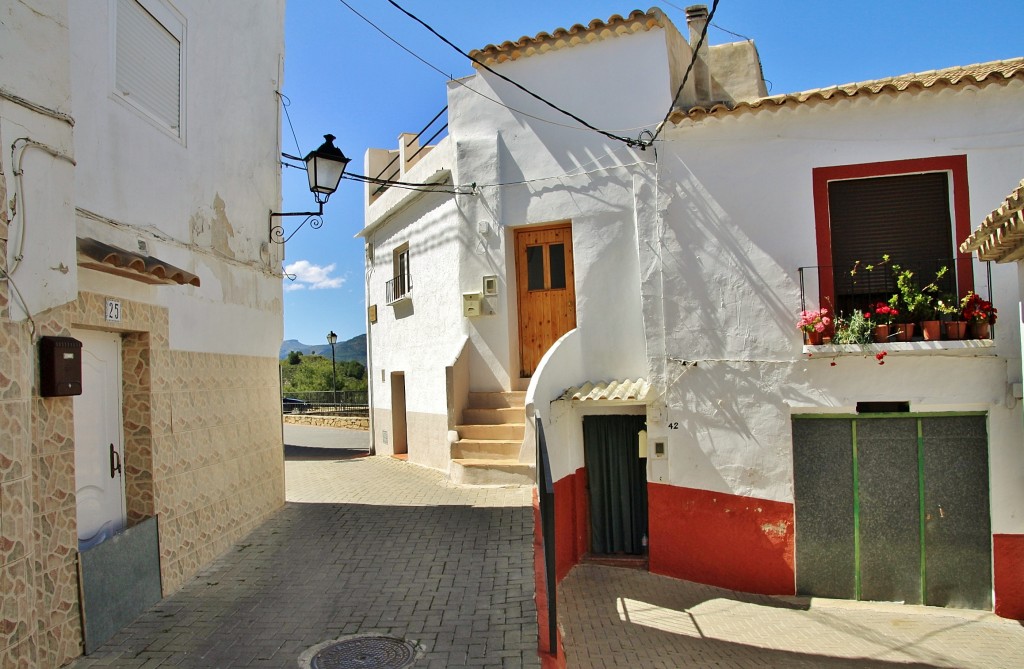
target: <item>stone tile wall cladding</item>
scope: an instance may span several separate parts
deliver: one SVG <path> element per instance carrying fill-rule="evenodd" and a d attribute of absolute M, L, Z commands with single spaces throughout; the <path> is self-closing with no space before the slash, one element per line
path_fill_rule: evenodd
<path fill-rule="evenodd" d="M 162 588 L 165 595 L 177 590 L 183 582 L 283 504 L 284 488 L 277 359 L 169 350 L 166 309 L 122 299 L 123 363 L 123 410 L 127 510 L 130 524 L 155 514 L 159 516 Z M 81 654 L 82 634 L 78 598 L 73 399 L 34 397 L 35 349 L 29 326 L 0 319 L 0 667 L 58 667 Z M 71 327 L 111 329 L 104 319 L 104 295 L 81 294 L 76 302 L 36 317 L 36 335 L 69 335 Z"/>

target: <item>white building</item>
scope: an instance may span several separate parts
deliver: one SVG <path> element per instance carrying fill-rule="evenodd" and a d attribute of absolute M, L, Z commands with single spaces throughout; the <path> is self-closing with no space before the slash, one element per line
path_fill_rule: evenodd
<path fill-rule="evenodd" d="M 1024 566 L 1018 548 L 1024 537 L 1024 465 L 1017 279 L 1009 269 L 975 262 L 957 246 L 1020 176 L 1024 58 L 785 95 L 766 96 L 753 42 L 714 46 L 700 54 L 680 98 L 671 106 L 706 15 L 692 11 L 689 44 L 657 9 L 476 50 L 475 59 L 628 143 L 583 128 L 485 70 L 449 85 L 449 136 L 426 152 L 402 135 L 399 151 L 368 151 L 366 173 L 375 176 L 399 153 L 400 180 L 452 192 L 368 191 L 365 227 L 374 444 L 379 454 L 397 453 L 463 481 L 521 480 L 533 474 L 535 417 L 542 421 L 555 482 L 558 573 L 564 575 L 585 553 L 638 555 L 654 572 L 742 590 L 990 608 L 1008 617 L 1024 617 Z M 860 310 L 869 284 L 887 277 L 879 293 L 895 290 L 889 269 L 863 270 L 887 253 L 922 278 L 947 265 L 946 292 L 991 295 L 1001 315 L 990 339 L 806 347 L 795 325 L 802 306 Z M 645 150 L 636 144 L 657 132 L 657 141 Z"/>
<path fill-rule="evenodd" d="M 0 502 L 0 650 L 5 666 L 58 667 L 72 660 L 134 615 L 129 608 L 170 593 L 284 502 L 277 354 L 282 332 L 281 249 L 270 243 L 270 212 L 279 206 L 279 86 L 283 51 L 283 0 L 245 5 L 189 0 L 114 0 L 100 2 L 34 1 L 3 3 L 0 97 L 0 227 Z M 105 564 L 115 568 L 134 559 L 116 589 L 94 583 Z M 145 597 L 130 602 L 120 597 L 137 588 Z"/>

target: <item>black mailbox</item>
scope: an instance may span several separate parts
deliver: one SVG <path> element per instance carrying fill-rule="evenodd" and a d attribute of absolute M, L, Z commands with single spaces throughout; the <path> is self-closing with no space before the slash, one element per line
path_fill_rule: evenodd
<path fill-rule="evenodd" d="M 40 395 L 44 397 L 75 396 L 82 394 L 82 342 L 70 337 L 46 336 L 39 340 Z"/>

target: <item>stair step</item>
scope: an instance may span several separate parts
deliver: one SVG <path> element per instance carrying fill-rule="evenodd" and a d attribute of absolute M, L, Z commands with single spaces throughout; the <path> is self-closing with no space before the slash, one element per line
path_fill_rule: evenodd
<path fill-rule="evenodd" d="M 535 469 L 533 465 L 521 463 L 514 459 L 499 460 L 462 458 L 452 460 L 449 476 L 451 481 L 458 484 L 479 485 L 535 485 Z"/>
<path fill-rule="evenodd" d="M 525 427 L 523 423 L 505 423 L 503 424 L 477 424 L 457 425 L 456 429 L 461 439 L 472 439 L 522 441 Z"/>
<path fill-rule="evenodd" d="M 504 391 L 500 392 L 470 392 L 468 398 L 468 407 L 473 409 L 502 408 L 519 408 L 521 411 L 525 404 L 525 397 L 526 393 L 523 391 Z"/>
<path fill-rule="evenodd" d="M 521 441 L 491 440 L 476 440 L 464 439 L 452 444 L 450 456 L 454 459 L 471 459 L 492 460 L 517 459 L 522 445 Z"/>
<path fill-rule="evenodd" d="M 467 408 L 463 410 L 463 423 L 469 425 L 495 425 L 522 424 L 524 413 L 522 408 Z"/>

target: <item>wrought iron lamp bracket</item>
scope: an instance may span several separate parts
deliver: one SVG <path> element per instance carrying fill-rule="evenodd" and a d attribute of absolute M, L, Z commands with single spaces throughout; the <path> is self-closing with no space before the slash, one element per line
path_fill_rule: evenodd
<path fill-rule="evenodd" d="M 270 215 L 272 219 L 276 217 L 287 217 L 304 216 L 305 218 L 291 233 L 285 236 L 285 228 L 281 225 L 276 225 L 271 228 L 270 233 L 271 241 L 280 244 L 284 244 L 288 241 L 304 226 L 309 223 L 311 228 L 318 229 L 323 226 L 323 203 L 318 201 L 319 211 L 315 212 L 289 212 L 285 213 L 273 212 Z"/>

